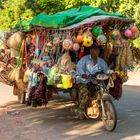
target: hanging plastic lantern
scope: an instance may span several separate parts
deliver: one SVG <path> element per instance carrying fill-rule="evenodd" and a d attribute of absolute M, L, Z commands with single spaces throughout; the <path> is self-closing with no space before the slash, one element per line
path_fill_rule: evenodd
<path fill-rule="evenodd" d="M 78 51 L 80 47 L 78 43 L 74 43 L 73 45 L 73 49 L 74 51 Z"/>
<path fill-rule="evenodd" d="M 97 26 L 92 29 L 92 34 L 96 37 L 102 34 L 102 32 L 103 32 L 101 27 Z"/>
<path fill-rule="evenodd" d="M 121 38 L 121 34 L 119 30 L 113 30 L 112 35 L 111 33 L 111 38 L 115 40 L 119 40 Z"/>
<path fill-rule="evenodd" d="M 51 69 L 49 69 L 47 75 L 48 80 L 47 85 L 53 85 L 54 84 L 54 80 L 52 80 L 51 75 Z"/>
<path fill-rule="evenodd" d="M 98 45 L 104 45 L 107 41 L 106 37 L 104 35 L 100 35 L 97 37 L 97 41 Z"/>
<path fill-rule="evenodd" d="M 73 43 L 71 39 L 65 39 L 63 42 L 63 48 L 66 50 L 71 50 L 73 46 Z"/>
<path fill-rule="evenodd" d="M 58 71 L 58 67 L 55 66 L 51 68 L 51 75 L 53 78 L 54 74 L 55 76 Z"/>
<path fill-rule="evenodd" d="M 77 35 L 76 40 L 77 43 L 82 43 L 83 41 L 83 36 L 81 35 Z"/>
<path fill-rule="evenodd" d="M 127 29 L 124 33 L 125 36 L 129 38 L 133 35 L 132 34 L 131 30 Z"/>
<path fill-rule="evenodd" d="M 83 40 L 83 45 L 86 47 L 91 47 L 93 43 L 93 40 L 91 36 L 88 36 L 86 32 L 83 34 L 84 42 Z"/>
<path fill-rule="evenodd" d="M 130 28 L 130 29 L 132 33 L 137 33 L 139 31 L 137 27 L 135 25 Z"/>
<path fill-rule="evenodd" d="M 55 83 L 55 82 L 54 78 L 58 71 L 58 67 L 55 66 L 53 67 L 52 68 L 48 70 L 48 83 L 46 84 L 50 85 L 54 85 Z"/>

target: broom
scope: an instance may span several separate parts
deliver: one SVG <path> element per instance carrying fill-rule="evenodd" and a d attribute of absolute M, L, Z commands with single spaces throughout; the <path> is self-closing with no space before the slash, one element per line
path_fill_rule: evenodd
<path fill-rule="evenodd" d="M 25 46 L 23 45 L 21 58 L 20 63 L 20 64 L 21 65 L 17 66 L 17 70 L 15 74 L 15 79 L 17 83 L 19 79 L 23 79 L 23 76 L 24 74 L 22 66 L 23 64 L 24 52 Z"/>
<path fill-rule="evenodd" d="M 25 50 L 25 69 L 26 67 L 24 75 L 23 80 L 24 83 L 28 83 L 30 73 L 30 69 L 28 67 L 27 52 L 26 40 L 24 40 Z"/>
<path fill-rule="evenodd" d="M 22 68 L 23 64 L 24 57 L 25 51 L 25 43 L 23 46 L 21 59 L 20 64 L 20 66 L 16 69 L 18 69 L 15 76 L 16 78 L 16 84 L 19 90 L 20 89 L 22 91 L 26 90 L 25 89 L 25 83 L 23 81 L 24 72 L 23 71 L 23 66 Z"/>
<path fill-rule="evenodd" d="M 13 70 L 11 70 L 8 76 L 9 80 L 11 81 L 15 81 L 16 79 L 16 73 L 18 72 L 18 68 L 20 63 L 20 59 L 22 52 L 23 46 L 23 42 L 22 45 L 21 45 L 19 54 L 18 59 L 16 66 Z"/>

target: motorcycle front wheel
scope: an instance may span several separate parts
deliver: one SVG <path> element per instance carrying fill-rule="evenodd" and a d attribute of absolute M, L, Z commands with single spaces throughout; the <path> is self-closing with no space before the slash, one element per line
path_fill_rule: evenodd
<path fill-rule="evenodd" d="M 109 100 L 105 100 L 104 103 L 105 116 L 102 112 L 103 116 L 102 114 L 102 119 L 104 126 L 106 130 L 111 132 L 116 128 L 117 122 L 117 115 L 115 107 L 113 103 L 114 102 L 112 102 Z"/>

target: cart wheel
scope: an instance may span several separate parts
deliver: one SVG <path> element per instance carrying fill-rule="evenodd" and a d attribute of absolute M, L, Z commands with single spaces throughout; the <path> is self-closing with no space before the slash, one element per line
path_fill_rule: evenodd
<path fill-rule="evenodd" d="M 76 88 L 72 88 L 69 94 L 70 94 L 71 99 L 74 101 L 78 100 L 77 99 L 77 92 Z"/>
<path fill-rule="evenodd" d="M 26 93 L 22 91 L 22 92 L 18 94 L 18 100 L 20 104 L 24 104 L 25 103 Z"/>

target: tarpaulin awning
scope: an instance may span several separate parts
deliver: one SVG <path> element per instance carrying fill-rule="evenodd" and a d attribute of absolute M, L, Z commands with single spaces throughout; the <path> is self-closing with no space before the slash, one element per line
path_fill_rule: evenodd
<path fill-rule="evenodd" d="M 102 17 L 102 16 L 115 18 L 127 19 L 127 17 L 117 13 L 109 13 L 102 10 L 98 8 L 89 6 L 83 6 L 79 8 L 73 8 L 65 11 L 59 12 L 55 14 L 51 15 L 44 14 L 40 14 L 33 18 L 30 24 L 36 26 L 46 27 L 51 28 L 61 28 L 69 26 L 80 22 L 88 18 L 96 16 L 96 19 L 98 15 L 98 19 Z"/>
<path fill-rule="evenodd" d="M 134 20 L 129 18 L 124 18 L 116 17 L 108 16 L 104 15 L 106 16 L 93 16 L 86 19 L 78 23 L 74 24 L 71 25 L 63 28 L 59 28 L 59 30 L 67 30 L 80 27 L 80 26 L 90 23 L 91 24 L 97 22 L 108 20 L 113 21 L 114 19 L 114 23 L 116 21 L 118 21 L 126 23 L 130 23 L 134 22 Z"/>

